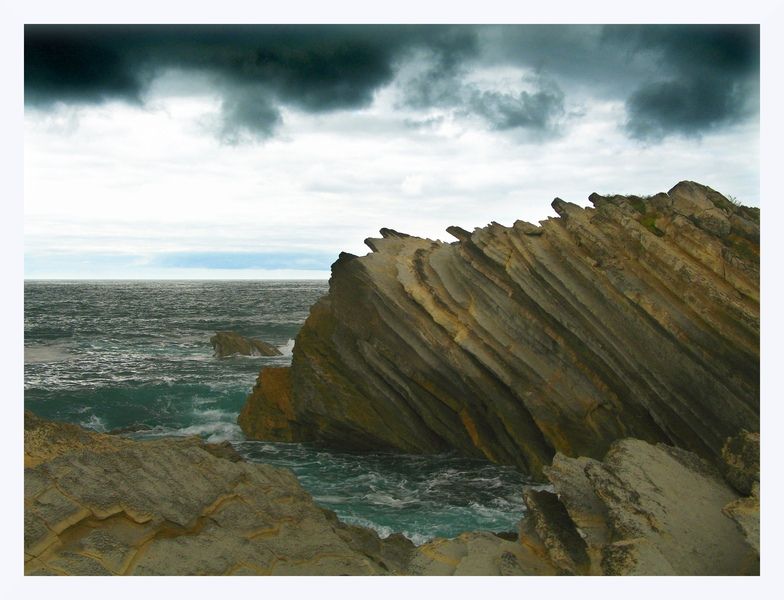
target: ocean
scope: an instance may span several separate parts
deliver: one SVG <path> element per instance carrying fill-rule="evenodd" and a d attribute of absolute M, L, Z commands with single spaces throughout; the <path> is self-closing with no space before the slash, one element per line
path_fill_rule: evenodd
<path fill-rule="evenodd" d="M 237 416 L 262 367 L 289 365 L 295 338 L 313 303 L 327 291 L 327 281 L 26 281 L 24 288 L 24 406 L 44 418 L 75 423 L 100 432 L 114 432 L 136 438 L 198 435 L 211 442 L 229 441 L 248 460 L 290 468 L 318 503 L 336 512 L 344 521 L 373 528 L 383 536 L 399 531 L 417 543 L 473 530 L 514 531 L 524 509 L 521 494 L 526 478 L 515 469 L 453 455 L 419 456 L 392 454 L 348 454 L 311 445 L 247 441 L 236 423 Z M 209 338 L 223 329 L 264 340 L 282 350 L 283 356 L 214 358 Z"/>

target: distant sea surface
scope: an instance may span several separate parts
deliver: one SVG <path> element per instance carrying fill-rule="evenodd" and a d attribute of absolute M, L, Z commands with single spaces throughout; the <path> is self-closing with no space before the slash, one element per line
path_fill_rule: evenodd
<path fill-rule="evenodd" d="M 229 440 L 246 459 L 290 468 L 319 503 L 335 511 L 345 521 L 372 527 L 384 535 L 400 531 L 419 544 L 435 536 L 451 537 L 467 530 L 513 531 L 523 512 L 521 493 L 525 478 L 513 469 L 447 455 L 425 457 L 383 454 L 344 454 L 306 444 L 286 444 L 246 441 L 235 421 L 261 367 L 289 365 L 294 340 L 313 303 L 328 290 L 326 281 L 29 281 L 25 283 L 24 406 L 45 418 L 70 422 L 103 432 L 121 430 L 123 434 L 138 438 L 198 435 L 212 442 Z M 209 338 L 222 329 L 236 331 L 245 336 L 259 338 L 281 349 L 283 356 L 214 358 Z"/>

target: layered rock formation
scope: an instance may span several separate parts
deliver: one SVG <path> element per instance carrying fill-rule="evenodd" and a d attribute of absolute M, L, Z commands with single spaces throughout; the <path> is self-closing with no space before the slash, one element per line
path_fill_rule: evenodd
<path fill-rule="evenodd" d="M 216 357 L 226 357 L 238 354 L 248 356 L 278 356 L 283 354 L 277 348 L 260 340 L 250 338 L 246 338 L 235 332 L 217 332 L 210 340 Z"/>
<path fill-rule="evenodd" d="M 692 182 L 681 182 L 668 192 L 649 197 L 591 195 L 592 209 L 555 199 L 552 205 L 559 216 L 536 225 L 518 221 L 510 228 L 495 223 L 472 232 L 450 226 L 455 244 L 423 239 L 384 229 L 381 238 L 365 240 L 373 252 L 361 258 L 343 253 L 333 266 L 329 293 L 314 306 L 296 340 L 290 373 L 264 371 L 240 422 L 248 437 L 273 440 L 312 440 L 355 449 L 387 449 L 426 454 L 457 448 L 463 454 L 515 465 L 539 478 L 554 454 L 602 458 L 614 440 L 629 437 L 672 444 L 718 461 L 724 439 L 742 429 L 759 430 L 759 209 L 737 206 L 714 190 Z"/>

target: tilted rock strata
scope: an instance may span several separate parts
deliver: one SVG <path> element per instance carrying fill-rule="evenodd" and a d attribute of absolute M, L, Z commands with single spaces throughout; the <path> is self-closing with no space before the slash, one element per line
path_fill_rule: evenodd
<path fill-rule="evenodd" d="M 342 447 L 428 453 L 456 449 L 463 454 L 515 465 L 538 477 L 555 453 L 601 458 L 614 440 L 629 437 L 669 443 L 718 460 L 724 439 L 742 429 L 759 430 L 759 209 L 736 206 L 711 188 L 684 181 L 669 191 L 649 198 L 591 195 L 592 209 L 555 199 L 553 206 L 560 217 L 543 221 L 539 227 L 519 221 L 509 228 L 495 223 L 471 233 L 456 227 L 447 229 L 460 241 L 449 244 L 382 229 L 382 238 L 365 240 L 373 252 L 360 258 L 343 253 L 333 266 L 329 293 L 315 304 L 295 343 L 286 403 L 293 434 L 281 434 L 278 419 L 270 429 L 245 430 L 254 438 L 315 440 Z M 262 390 L 255 402 L 278 402 Z"/>
<path fill-rule="evenodd" d="M 234 355 L 257 356 L 279 356 L 283 354 L 275 347 L 260 340 L 250 338 L 246 338 L 235 332 L 219 332 L 210 338 L 215 357 L 226 357 Z"/>

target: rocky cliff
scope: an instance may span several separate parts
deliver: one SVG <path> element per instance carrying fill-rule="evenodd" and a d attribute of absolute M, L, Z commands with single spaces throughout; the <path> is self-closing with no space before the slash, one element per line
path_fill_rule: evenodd
<path fill-rule="evenodd" d="M 382 229 L 381 238 L 365 240 L 373 252 L 361 258 L 343 253 L 333 265 L 329 293 L 315 305 L 296 340 L 289 374 L 263 370 L 240 423 L 248 437 L 275 440 L 312 440 L 355 449 L 389 449 L 423 454 L 455 449 L 464 454 L 512 464 L 540 478 L 555 454 L 601 458 L 615 440 L 627 437 L 671 444 L 717 461 L 724 440 L 742 428 L 759 431 L 759 209 L 738 206 L 714 190 L 694 182 L 680 182 L 668 192 L 649 197 L 592 195 L 589 209 L 558 199 L 551 204 L 559 216 L 535 225 L 517 220 L 510 228 L 496 223 L 470 232 L 455 226 L 447 230 L 459 241 L 448 244 Z"/>

